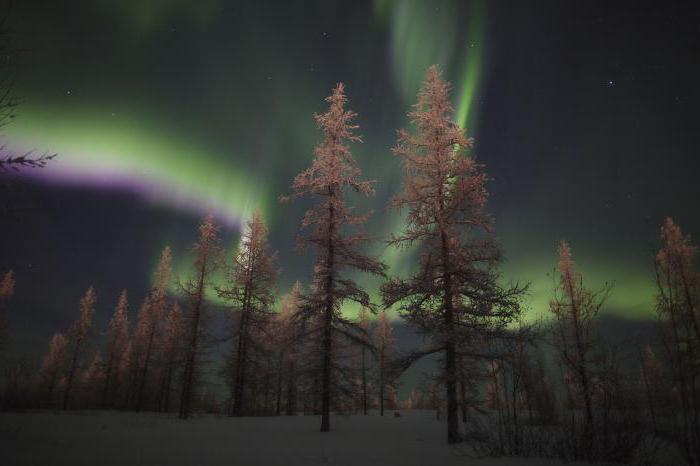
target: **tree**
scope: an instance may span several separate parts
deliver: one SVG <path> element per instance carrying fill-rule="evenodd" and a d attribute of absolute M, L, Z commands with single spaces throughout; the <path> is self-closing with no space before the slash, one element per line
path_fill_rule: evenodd
<path fill-rule="evenodd" d="M 118 373 L 118 369 L 121 359 L 126 351 L 129 337 L 128 306 L 127 291 L 123 290 L 120 294 L 114 313 L 109 323 L 107 331 L 107 343 L 106 362 L 104 380 L 101 403 L 102 407 L 107 407 L 112 402 L 111 398 Z"/>
<path fill-rule="evenodd" d="M 277 274 L 274 264 L 275 254 L 270 253 L 267 239 L 268 231 L 262 219 L 260 212 L 256 212 L 247 223 L 237 252 L 234 256 L 232 266 L 228 272 L 229 287 L 217 290 L 219 295 L 231 303 L 232 309 L 240 315 L 238 330 L 234 336 L 237 341 L 235 352 L 234 374 L 232 380 L 232 408 L 230 414 L 234 416 L 242 416 L 245 408 L 244 399 L 251 346 L 256 343 L 251 339 L 253 332 L 262 331 L 269 320 L 274 299 L 273 289 Z"/>
<path fill-rule="evenodd" d="M 595 293 L 584 286 L 582 276 L 575 268 L 568 242 L 562 241 L 559 248 L 559 282 L 555 290 L 555 295 L 549 304 L 549 309 L 554 318 L 554 345 L 558 352 L 562 366 L 568 375 L 568 389 L 575 404 L 582 399 L 584 412 L 581 450 L 585 458 L 590 459 L 593 452 L 594 443 L 592 390 L 593 354 L 595 349 L 594 328 L 595 318 L 610 292 L 610 287 L 606 286 Z"/>
<path fill-rule="evenodd" d="M 367 366 L 366 355 L 367 349 L 366 345 L 361 345 L 361 374 L 362 396 L 362 404 L 363 414 L 367 416 L 368 404 L 367 375 Z M 369 334 L 369 321 L 367 308 L 361 307 L 359 314 L 359 326 L 364 333 Z"/>
<path fill-rule="evenodd" d="M 14 271 L 10 270 L 5 273 L 0 284 L 0 355 L 4 351 L 7 344 L 8 327 L 6 313 L 6 301 L 14 295 L 15 286 Z"/>
<path fill-rule="evenodd" d="M 211 276 L 220 268 L 221 254 L 218 235 L 220 230 L 211 216 L 206 216 L 199 227 L 199 237 L 194 246 L 194 266 L 195 276 L 180 286 L 185 298 L 187 306 L 186 313 L 183 317 L 185 334 L 184 363 L 179 417 L 184 420 L 189 417 L 197 379 L 198 363 L 201 356 L 201 349 L 203 329 L 206 318 L 206 294 L 211 285 Z"/>
<path fill-rule="evenodd" d="M 162 313 L 167 305 L 167 287 L 170 281 L 171 275 L 171 266 L 172 260 L 170 247 L 166 246 L 162 251 L 158 266 L 154 278 L 154 284 L 151 290 L 147 301 L 144 305 L 144 311 L 138 323 L 138 328 L 142 329 L 143 335 L 144 353 L 142 357 L 142 365 L 136 397 L 136 409 L 140 410 L 143 403 L 144 390 L 147 383 L 149 372 L 149 368 L 154 351 L 154 344 L 157 340 L 156 339 Z"/>
<path fill-rule="evenodd" d="M 17 52 L 12 43 L 12 39 L 7 26 L 11 11 L 11 5 L 6 5 L 5 10 L 0 18 L 0 130 L 14 120 L 19 102 L 14 93 L 14 79 L 13 74 L 14 62 Z M 37 155 L 32 152 L 17 154 L 7 150 L 5 144 L 0 144 L 0 174 L 12 170 L 16 171 L 22 168 L 40 168 L 56 156 L 47 154 Z"/>
<path fill-rule="evenodd" d="M 91 286 L 80 301 L 80 316 L 73 324 L 68 333 L 68 364 L 65 389 L 63 400 L 63 409 L 67 409 L 69 405 L 71 391 L 73 387 L 74 379 L 79 366 L 80 360 L 86 344 L 86 339 L 91 326 L 94 312 L 94 307 L 96 300 L 96 295 L 93 287 Z"/>
<path fill-rule="evenodd" d="M 672 374 L 673 384 L 678 393 L 681 424 L 678 428 L 678 434 L 686 461 L 694 466 L 700 464 L 700 312 L 697 305 L 700 289 L 700 274 L 694 270 L 694 260 L 697 253 L 697 249 L 671 218 L 667 218 L 661 228 L 662 248 L 656 255 L 655 262 L 657 289 L 657 311 L 661 325 L 663 341 Z"/>
<path fill-rule="evenodd" d="M 176 301 L 173 304 L 165 322 L 164 337 L 162 348 L 163 353 L 162 358 L 164 365 L 162 372 L 161 384 L 159 400 L 159 410 L 163 412 L 168 412 L 172 380 L 175 371 L 179 360 L 179 354 L 180 340 L 183 336 L 182 315 L 179 305 Z"/>
<path fill-rule="evenodd" d="M 364 224 L 367 217 L 354 215 L 345 198 L 346 191 L 351 190 L 365 196 L 373 195 L 373 182 L 360 180 L 361 172 L 350 152 L 349 143 L 362 141 L 355 133 L 357 126 L 351 123 L 357 114 L 344 108 L 347 101 L 343 84 L 339 83 L 325 100 L 330 104 L 327 113 L 313 115 L 317 124 L 323 133 L 323 141 L 316 146 L 312 166 L 297 175 L 292 185 L 292 198 L 311 196 L 318 201 L 314 208 L 306 212 L 301 227 L 307 231 L 305 243 L 314 246 L 318 252 L 310 291 L 298 313 L 298 320 L 307 324 L 308 335 L 313 338 L 320 337 L 321 411 L 322 415 L 321 432 L 330 431 L 330 411 L 334 393 L 339 386 L 337 376 L 342 376 L 343 371 L 335 357 L 333 343 L 335 336 L 341 336 L 358 344 L 368 345 L 367 339 L 357 324 L 344 317 L 341 311 L 344 302 L 353 301 L 371 309 L 375 309 L 367 293 L 351 278 L 341 272 L 348 269 L 383 276 L 386 267 L 377 260 L 362 253 L 360 249 L 370 238 L 361 233 L 348 234 L 346 229 Z M 290 197 L 282 197 L 283 202 Z"/>
<path fill-rule="evenodd" d="M 81 384 L 83 388 L 84 398 L 84 403 L 92 407 L 97 401 L 95 397 L 100 387 L 104 386 L 104 376 L 103 365 L 99 350 L 97 350 L 92 361 L 83 372 L 81 378 Z"/>
<path fill-rule="evenodd" d="M 386 390 L 393 379 L 390 374 L 390 363 L 392 355 L 392 347 L 394 342 L 393 331 L 391 324 L 387 318 L 386 310 L 379 315 L 379 321 L 374 333 L 374 344 L 376 349 L 377 361 L 377 384 L 379 392 L 379 397 L 380 415 L 383 416 L 386 397 Z"/>
<path fill-rule="evenodd" d="M 298 328 L 293 319 L 300 307 L 303 296 L 303 289 L 300 282 L 296 281 L 289 293 L 282 299 L 278 319 L 280 323 L 280 333 L 278 337 L 278 342 L 282 355 L 282 372 L 286 377 L 286 415 L 290 416 L 295 414 L 297 409 L 298 360 L 301 352 L 300 347 L 302 343 L 299 335 Z"/>
<path fill-rule="evenodd" d="M 127 405 L 131 408 L 137 408 L 139 390 L 145 362 L 151 327 L 150 295 L 147 295 L 138 310 L 131 340 L 129 359 L 129 370 L 127 388 Z"/>
<path fill-rule="evenodd" d="M 40 374 L 46 393 L 46 400 L 49 405 L 52 405 L 53 394 L 56 387 L 64 370 L 67 345 L 67 339 L 62 333 L 55 333 L 52 337 L 49 343 L 49 348 L 41 363 Z"/>
<path fill-rule="evenodd" d="M 452 120 L 453 110 L 449 102 L 450 84 L 442 80 L 437 66 L 431 66 L 418 96 L 418 102 L 408 116 L 417 129 L 414 135 L 404 130 L 400 130 L 394 154 L 401 158 L 405 175 L 402 192 L 392 200 L 391 207 L 398 209 L 407 208 L 405 231 L 391 237 L 389 244 L 398 247 L 420 246 L 422 250 L 418 272 L 407 278 L 393 278 L 382 286 L 382 295 L 386 308 L 400 302 L 400 315 L 431 337 L 433 345 L 406 358 L 406 365 L 423 356 L 440 352 L 444 353 L 443 377 L 446 392 L 448 436 L 448 443 L 460 442 L 457 394 L 457 361 L 460 343 L 499 334 L 519 313 L 518 299 L 524 288 L 516 286 L 505 288 L 498 285 L 498 275 L 495 268 L 500 259 L 500 252 L 488 235 L 492 223 L 483 211 L 487 200 L 486 178 L 481 165 L 466 153 L 473 143 Z M 463 356 L 479 357 L 483 356 L 466 350 Z"/>

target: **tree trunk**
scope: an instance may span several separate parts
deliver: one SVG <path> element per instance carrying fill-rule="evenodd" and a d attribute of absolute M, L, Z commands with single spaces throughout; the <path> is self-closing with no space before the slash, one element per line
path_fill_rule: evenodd
<path fill-rule="evenodd" d="M 330 431 L 331 378 L 332 364 L 332 328 L 334 296 L 333 290 L 334 282 L 334 243 L 333 239 L 334 231 L 334 192 L 332 188 L 329 191 L 329 223 L 328 236 L 327 257 L 328 265 L 326 286 L 326 298 L 324 318 L 323 353 L 321 411 L 322 420 L 321 425 L 321 433 Z"/>
<path fill-rule="evenodd" d="M 243 308 L 241 312 L 236 367 L 234 386 L 233 408 L 232 415 L 236 417 L 243 415 L 243 410 L 244 394 L 246 377 L 248 326 L 249 313 L 250 291 L 249 281 L 245 282 Z"/>
<path fill-rule="evenodd" d="M 289 416 L 296 414 L 296 385 L 295 366 L 294 362 L 290 362 L 289 377 L 287 383 L 287 390 L 286 413 Z"/>
<path fill-rule="evenodd" d="M 363 404 L 363 413 L 366 417 L 367 413 L 367 388 L 366 365 L 366 349 L 364 345 L 362 347 L 362 382 Z"/>
<path fill-rule="evenodd" d="M 460 380 L 459 384 L 460 390 L 460 399 L 462 419 L 462 422 L 466 424 L 467 420 L 467 410 L 466 391 L 466 387 L 464 381 Z"/>
<path fill-rule="evenodd" d="M 113 366 L 114 354 L 110 354 L 106 370 L 104 386 L 103 388 L 100 406 L 101 404 L 102 409 L 106 409 L 108 404 L 108 400 L 110 388 L 110 385 L 112 377 Z"/>
<path fill-rule="evenodd" d="M 190 412 L 190 408 L 192 397 L 192 387 L 194 380 L 194 374 L 198 344 L 199 330 L 199 325 L 201 314 L 201 308 L 203 299 L 204 285 L 204 277 L 205 265 L 203 265 L 200 274 L 198 285 L 196 301 L 194 308 L 193 324 L 191 329 L 192 335 L 191 334 L 189 353 L 186 362 L 185 370 L 183 378 L 183 386 L 181 398 L 179 418 L 183 419 L 188 419 Z"/>
<path fill-rule="evenodd" d="M 447 334 L 447 340 L 445 350 L 446 399 L 447 404 L 446 409 L 448 430 L 447 434 L 448 438 L 448 443 L 456 443 L 461 441 L 461 437 L 459 433 L 459 428 L 456 377 L 456 350 L 452 333 L 454 332 L 453 298 L 452 295 L 452 280 L 450 266 L 448 244 L 448 239 L 444 230 L 441 234 L 441 241 L 442 257 L 444 280 L 444 299 L 443 303 L 445 315 L 445 331 Z"/>
<path fill-rule="evenodd" d="M 82 344 L 82 336 L 76 340 L 76 343 L 72 357 L 69 371 L 66 382 L 63 401 L 63 408 L 64 410 L 68 408 L 69 400 L 70 393 L 72 388 L 74 378 L 77 367 L 77 361 L 78 357 Z"/>
<path fill-rule="evenodd" d="M 142 409 L 143 401 L 143 393 L 145 388 L 148 375 L 149 366 L 152 350 L 153 342 L 155 334 L 155 322 L 152 322 L 149 331 L 149 338 L 146 351 L 143 370 L 140 379 L 139 386 L 136 399 L 136 411 L 140 411 Z M 151 315 L 155 318 L 155 312 Z"/>

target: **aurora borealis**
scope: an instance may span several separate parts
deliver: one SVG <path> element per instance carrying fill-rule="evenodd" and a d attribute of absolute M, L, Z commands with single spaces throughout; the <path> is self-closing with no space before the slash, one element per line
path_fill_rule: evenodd
<path fill-rule="evenodd" d="M 27 2 L 17 4 L 11 16 L 13 39 L 21 53 L 15 72 L 15 92 L 22 100 L 16 121 L 2 130 L 8 148 L 60 154 L 48 167 L 13 178 L 17 196 L 38 209 L 3 221 L 0 267 L 16 269 L 18 329 L 39 323 L 42 343 L 52 323 L 68 320 L 83 290 L 92 282 L 98 293 L 98 322 L 105 322 L 122 287 L 144 291 L 162 246 L 171 244 L 179 274 L 185 275 L 197 219 L 211 211 L 224 226 L 227 245 L 235 246 L 239 225 L 256 207 L 262 210 L 279 256 L 282 292 L 311 274 L 311 258 L 294 250 L 295 238 L 305 205 L 280 205 L 277 200 L 299 170 L 308 165 L 319 136 L 311 119 L 336 81 L 344 82 L 364 140 L 352 149 L 366 176 L 377 180 L 377 196 L 361 205 L 375 212 L 367 228 L 378 240 L 373 247 L 397 274 L 412 266 L 411 253 L 385 249 L 381 241 L 402 225 L 400 214 L 386 211 L 387 200 L 400 189 L 401 171 L 391 150 L 428 65 L 438 63 L 452 84 L 456 119 L 476 141 L 475 154 L 492 177 L 490 206 L 505 253 L 504 279 L 531 283 L 530 316 L 542 314 L 550 297 L 557 240 L 567 239 L 589 284 L 615 283 L 605 313 L 632 318 L 653 318 L 653 256 L 661 223 L 668 214 L 696 238 L 699 233 L 697 167 L 700 127 L 692 111 L 698 101 L 698 43 L 686 40 L 695 24 L 672 5 L 580 5 L 551 1 L 529 5 L 519 2 L 389 0 L 288 2 L 155 0 Z"/>

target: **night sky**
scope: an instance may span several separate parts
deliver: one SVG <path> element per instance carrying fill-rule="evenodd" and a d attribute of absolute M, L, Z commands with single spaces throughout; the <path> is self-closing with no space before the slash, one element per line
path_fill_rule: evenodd
<path fill-rule="evenodd" d="M 177 274 L 185 278 L 198 220 L 211 211 L 224 226 L 225 245 L 235 247 L 241 222 L 258 207 L 270 225 L 272 245 L 279 251 L 280 292 L 286 292 L 295 279 L 308 280 L 313 256 L 295 251 L 295 238 L 306 203 L 278 204 L 296 174 L 311 163 L 313 146 L 321 139 L 311 115 L 324 110 L 323 98 L 342 80 L 365 142 L 352 148 L 365 177 L 377 179 L 377 196 L 360 204 L 375 211 L 367 229 L 379 239 L 371 250 L 383 256 L 395 274 L 410 270 L 414 255 L 385 249 L 382 240 L 401 227 L 401 215 L 386 210 L 387 200 L 401 188 L 400 162 L 391 153 L 397 129 L 407 126 L 406 117 L 428 65 L 437 62 L 452 85 L 456 119 L 476 141 L 475 154 L 491 177 L 489 208 L 505 253 L 504 279 L 530 283 L 529 316 L 542 315 L 551 294 L 557 241 L 567 238 L 588 285 L 615 284 L 604 313 L 627 318 L 654 318 L 653 258 L 663 217 L 671 215 L 691 236 L 700 234 L 698 167 L 700 83 L 700 18 L 688 2 L 517 2 L 388 0 L 335 2 L 327 1 L 121 0 L 16 1 L 9 23 L 17 54 L 15 94 L 22 100 L 16 121 L 4 129 L 3 141 L 9 148 L 59 154 L 45 169 L 23 171 L 21 176 L 0 175 L 11 187 L 2 196 L 19 213 L 1 218 L 0 270 L 14 268 L 18 285 L 9 312 L 20 346 L 36 343 L 43 349 L 50 334 L 65 327 L 77 314 L 78 299 L 91 283 L 98 293 L 96 324 L 103 329 L 123 288 L 129 288 L 132 313 L 147 290 L 161 248 L 171 245 Z M 375 296 L 380 282 L 366 283 Z"/>

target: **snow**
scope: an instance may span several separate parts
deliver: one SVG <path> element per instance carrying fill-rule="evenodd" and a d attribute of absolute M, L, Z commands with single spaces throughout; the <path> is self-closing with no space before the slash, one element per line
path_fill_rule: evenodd
<path fill-rule="evenodd" d="M 561 464 L 552 460 L 516 458 L 477 458 L 467 445 L 447 446 L 444 421 L 437 421 L 433 412 L 423 411 L 404 412 L 401 417 L 371 415 L 333 416 L 330 433 L 319 433 L 320 419 L 316 416 L 233 418 L 204 415 L 182 421 L 169 414 L 86 411 L 82 412 L 48 412 L 0 413 L 0 449 L 4 465 L 12 466 L 31 465 L 150 465 L 291 465 L 434 466 L 441 465 L 528 466 Z"/>

